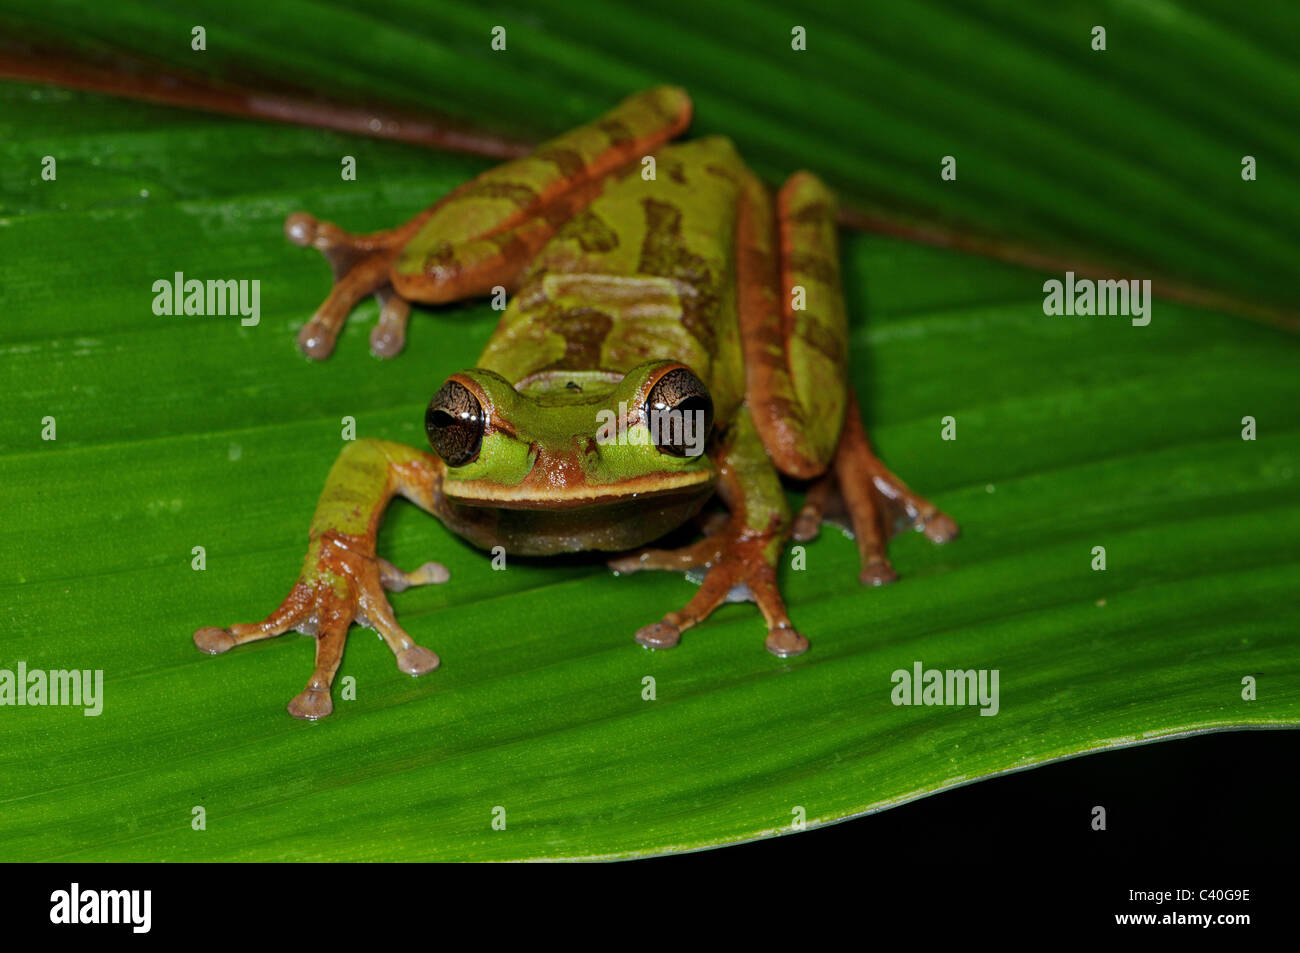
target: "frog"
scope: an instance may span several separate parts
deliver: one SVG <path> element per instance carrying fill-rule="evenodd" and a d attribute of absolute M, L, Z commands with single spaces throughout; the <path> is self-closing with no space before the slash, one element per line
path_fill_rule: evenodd
<path fill-rule="evenodd" d="M 414 641 L 398 622 L 387 593 L 448 581 L 448 570 L 435 561 L 406 572 L 377 555 L 377 535 L 390 500 L 404 497 L 477 548 L 531 558 L 595 551 L 618 576 L 656 569 L 692 573 L 699 586 L 685 604 L 636 630 L 633 637 L 645 650 L 667 650 L 729 600 L 755 602 L 765 625 L 765 649 L 780 660 L 803 654 L 811 643 L 792 623 L 779 587 L 777 568 L 789 543 L 814 540 L 824 524 L 841 524 L 857 543 L 860 584 L 879 587 L 898 578 L 886 552 L 890 537 L 911 528 L 942 544 L 958 536 L 957 522 L 896 477 L 873 452 L 848 373 L 848 326 L 837 240 L 835 195 L 814 173 L 798 170 L 773 191 L 748 168 L 729 139 L 716 135 L 675 142 L 691 122 L 693 105 L 685 89 L 664 85 L 629 96 L 601 117 L 477 175 L 395 229 L 357 235 L 298 211 L 283 226 L 291 243 L 320 250 L 333 270 L 334 288 L 297 336 L 300 349 L 314 361 L 328 358 L 351 311 L 369 294 L 379 302 L 370 351 L 385 359 L 403 351 L 412 304 L 437 305 L 504 293 L 509 298 L 476 367 L 448 375 L 425 408 L 426 448 L 372 437 L 347 442 L 331 468 L 312 519 L 302 571 L 281 604 L 259 623 L 199 627 L 192 641 L 208 655 L 295 630 L 315 638 L 313 674 L 286 708 L 296 719 L 317 720 L 333 713 L 332 687 L 352 624 L 373 628 L 392 650 L 399 671 L 418 677 L 439 668 L 439 655 Z M 797 514 L 789 505 L 783 480 L 807 488 Z M 694 535 L 681 545 L 655 545 L 679 531 Z"/>

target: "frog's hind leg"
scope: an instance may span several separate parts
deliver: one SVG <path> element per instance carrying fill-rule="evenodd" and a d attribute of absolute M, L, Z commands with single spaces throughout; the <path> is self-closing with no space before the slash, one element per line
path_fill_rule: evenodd
<path fill-rule="evenodd" d="M 796 518 L 792 536 L 797 541 L 809 541 L 817 536 L 822 522 L 847 523 L 853 533 L 859 552 L 861 565 L 860 580 L 865 585 L 882 585 L 896 580 L 897 576 L 886 555 L 886 545 L 890 538 L 907 529 L 921 531 L 935 543 L 946 543 L 960 533 L 955 521 L 929 501 L 913 492 L 876 457 L 870 446 L 857 406 L 856 398 L 850 392 L 848 412 L 832 466 L 810 489 L 804 505 Z"/>
<path fill-rule="evenodd" d="M 371 336 L 371 352 L 389 357 L 402 350 L 411 302 L 439 304 L 490 293 L 498 286 L 512 292 L 525 268 L 557 230 L 588 206 L 600 193 L 607 178 L 678 134 L 689 123 L 691 103 L 683 90 L 661 86 L 628 98 L 605 116 L 546 143 L 527 156 L 496 166 L 458 188 L 399 228 L 367 235 L 352 235 L 302 212 L 291 215 L 284 225 L 291 242 L 320 249 L 332 266 L 336 282 L 333 291 L 298 335 L 302 351 L 317 359 L 328 357 L 350 310 L 368 294 L 375 294 L 381 305 L 381 317 Z"/>
<path fill-rule="evenodd" d="M 833 194 L 813 175 L 796 172 L 779 191 L 775 211 L 764 187 L 751 177 L 742 196 L 738 226 L 740 303 L 746 350 L 748 402 L 767 451 L 780 472 L 799 479 L 815 479 L 792 531 L 796 541 L 815 538 L 823 519 L 844 515 L 852 528 L 861 555 L 861 582 L 878 586 L 897 578 L 885 554 L 887 541 L 904 527 L 917 528 L 937 543 L 957 536 L 957 523 L 908 488 L 872 452 L 847 374 L 847 323 L 840 280 Z"/>

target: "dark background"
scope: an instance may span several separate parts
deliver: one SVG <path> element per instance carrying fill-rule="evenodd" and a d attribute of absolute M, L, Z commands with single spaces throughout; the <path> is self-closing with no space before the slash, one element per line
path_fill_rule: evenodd
<path fill-rule="evenodd" d="M 30 869 L 0 897 L 0 918 L 10 939 L 29 934 L 96 943 L 170 943 L 202 935 L 208 942 L 245 940 L 308 947 L 365 942 L 398 927 L 433 940 L 467 928 L 495 943 L 508 935 L 530 948 L 590 936 L 608 943 L 611 936 L 688 937 L 695 944 L 714 934 L 736 944 L 747 930 L 773 945 L 779 932 L 814 940 L 815 949 L 852 943 L 925 949 L 939 937 L 990 939 L 1029 932 L 1045 940 L 1130 936 L 1137 942 L 1211 942 L 1218 948 L 1275 937 L 1294 942 L 1294 893 L 1300 826 L 1295 800 L 1300 731 L 1229 731 L 1090 755 L 992 779 L 841 824 L 721 849 L 620 863 L 553 866 L 542 872 L 525 865 L 175 865 L 54 865 Z M 122 926 L 49 926 L 49 893 L 76 880 L 87 887 L 152 889 L 153 929 L 143 937 Z M 1249 926 L 1116 926 L 1116 913 L 1249 913 Z M 1130 900 L 1129 890 L 1249 889 L 1249 901 L 1233 903 L 1175 902 L 1158 905 Z M 1107 831 L 1091 830 L 1091 808 L 1099 803 L 1107 808 Z"/>
<path fill-rule="evenodd" d="M 889 855 L 905 867 L 930 868 L 935 857 L 962 845 L 972 846 L 982 855 L 1035 865 L 1125 869 L 1189 867 L 1223 871 L 1287 863 L 1294 877 L 1300 845 L 1300 807 L 1297 803 L 1297 768 L 1300 764 L 1300 733 L 1284 730 L 1221 732 L 1085 756 L 987 780 L 844 823 L 727 849 L 718 861 L 795 861 L 838 852 Z M 1091 830 L 1093 805 L 1106 807 L 1106 831 Z"/>

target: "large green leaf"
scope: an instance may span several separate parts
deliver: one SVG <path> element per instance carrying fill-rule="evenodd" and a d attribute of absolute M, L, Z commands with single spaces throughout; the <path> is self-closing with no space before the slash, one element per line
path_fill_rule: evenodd
<path fill-rule="evenodd" d="M 329 285 L 324 263 L 281 238 L 282 216 L 301 207 L 355 229 L 387 227 L 484 167 L 484 162 L 327 133 L 215 118 L 38 86 L 0 84 L 0 359 L 7 398 L 0 412 L 0 586 L 7 612 L 0 668 L 104 669 L 107 700 L 98 718 L 65 708 L 0 708 L 0 856 L 8 859 L 529 858 L 627 855 L 720 844 L 787 829 L 798 805 L 813 825 L 892 805 L 973 779 L 1102 748 L 1224 727 L 1300 725 L 1294 586 L 1300 527 L 1294 337 L 1274 329 L 1158 300 L 1148 328 L 1116 318 L 1046 318 L 1040 273 L 888 239 L 845 235 L 845 280 L 853 318 L 854 374 L 878 449 L 897 471 L 962 521 L 963 537 L 942 550 L 913 535 L 894 543 L 899 585 L 860 589 L 853 543 L 832 532 L 807 547 L 807 570 L 781 573 L 793 617 L 814 647 L 798 660 L 773 660 L 753 606 L 727 605 L 668 654 L 639 650 L 630 633 L 690 597 L 691 583 L 667 574 L 615 579 L 596 562 L 512 560 L 504 573 L 406 503 L 391 509 L 380 552 L 405 567 L 436 557 L 452 569 L 451 583 L 393 597 L 407 630 L 443 655 L 443 668 L 419 680 L 399 674 L 386 647 L 358 628 L 340 674 L 356 678 L 357 698 L 314 726 L 283 713 L 310 670 L 311 642 L 295 634 L 208 659 L 189 642 L 194 627 L 255 619 L 274 606 L 294 580 L 315 498 L 350 414 L 360 433 L 420 443 L 426 398 L 450 369 L 473 364 L 495 321 L 483 304 L 422 311 L 401 359 L 379 364 L 365 352 L 374 306 L 361 307 L 329 363 L 308 364 L 292 337 Z M 398 102 L 403 91 L 464 88 L 447 111 L 544 132 L 584 119 L 636 85 L 677 79 L 697 95 L 699 131 L 727 131 L 771 179 L 801 164 L 824 172 L 851 196 L 944 209 L 1000 229 L 1150 261 L 1229 289 L 1285 289 L 1278 267 L 1295 245 L 1290 185 L 1240 182 L 1236 156 L 1217 185 L 1213 150 L 1187 148 L 1178 167 L 1167 127 L 1140 144 L 1039 108 L 1050 90 L 1100 123 L 1102 91 L 1129 105 L 1120 130 L 1142 136 L 1142 103 L 1182 129 L 1269 136 L 1281 168 L 1296 158 L 1286 108 L 1228 110 L 1233 84 L 1222 81 L 1193 112 L 1181 88 L 1112 44 L 1108 64 L 1146 87 L 1085 81 L 1099 66 L 1087 60 L 1029 89 L 990 80 L 1015 66 L 1006 45 L 1027 50 L 1022 76 L 1042 75 L 1063 54 L 1026 32 L 1065 29 L 1031 17 L 1010 24 L 974 4 L 958 19 L 989 38 L 967 52 L 986 80 L 964 83 L 905 50 L 905 21 L 838 26 L 830 14 L 797 14 L 836 57 L 793 74 L 758 49 L 764 29 L 786 46 L 790 16 L 759 6 L 749 29 L 712 32 L 644 3 L 592 25 L 579 7 L 512 19 L 510 55 L 488 61 L 481 16 L 447 5 L 363 13 L 302 3 L 297 22 L 314 24 L 291 49 L 276 40 L 294 19 L 277 4 L 254 21 L 240 4 L 211 4 L 203 16 L 264 73 L 270 57 Z M 262 324 L 244 329 L 235 318 L 154 316 L 151 283 L 174 274 L 262 280 Z M 1001 671 L 1001 711 L 891 705 L 892 671 L 924 666 Z M 128 2 L 90 16 L 78 5 L 49 3 L 47 22 L 150 49 L 194 17 Z M 966 191 L 940 189 L 929 130 L 962 156 L 982 141 L 1005 171 Z M 1270 47 L 1267 31 L 1209 29 L 1214 13 L 1165 8 L 1167 45 L 1198 23 L 1207 42 Z M 998 219 L 996 198 L 1042 155 L 1024 149 L 1056 149 L 1064 165 Z M 1148 169 L 1151 179 L 1108 178 L 1110 203 L 1092 200 L 1080 178 L 1104 156 Z M 1244 90 L 1263 62 L 1282 83 L 1290 67 L 1267 58 L 1221 67 Z M 912 148 L 925 159 L 925 178 L 898 178 Z M 339 181 L 342 154 L 358 157 L 359 181 Z M 1190 190 L 1189 218 L 1157 224 Z M 40 180 L 40 156 L 58 157 L 58 180 Z M 870 64 L 893 83 L 865 92 Z M 1145 17 L 1137 5 L 1114 7 L 1116 22 Z M 207 809 L 207 831 L 191 830 L 192 807 Z M 1258 700 L 1241 699 L 1245 675 L 1258 679 Z M 1242 417 L 1256 418 L 1259 439 L 1242 440 Z M 202 545 L 208 569 L 191 570 L 191 547 Z M 1107 570 L 1092 571 L 1094 546 L 1107 548 Z M 956 418 L 957 440 L 939 439 L 946 415 Z M 44 417 L 56 418 L 57 441 L 41 440 Z M 507 830 L 490 827 L 496 805 L 507 809 Z M 641 698 L 646 675 L 656 677 L 657 700 Z"/>
<path fill-rule="evenodd" d="M 1300 250 L 1300 68 L 1281 38 L 1296 34 L 1300 19 L 1291 0 L 1151 2 L 1124 0 L 1047 5 L 986 0 L 930 0 L 868 5 L 856 0 L 783 4 L 736 0 L 646 0 L 612 5 L 605 0 L 467 4 L 460 0 L 199 0 L 119 0 L 112 4 L 44 0 L 36 13 L 23 0 L 0 0 L 0 27 L 21 41 L 64 44 L 93 53 L 116 49 L 191 73 L 261 84 L 271 82 L 347 100 L 398 104 L 537 139 L 588 120 L 630 91 L 664 81 L 687 86 L 699 107 L 695 132 L 731 135 L 758 172 L 775 181 L 804 166 L 813 168 L 874 219 L 939 239 L 1028 260 L 1044 255 L 1073 264 L 1153 277 L 1188 301 L 1224 294 L 1239 313 L 1259 313 L 1300 327 L 1290 276 Z M 938 164 L 946 154 L 958 160 L 958 181 L 941 181 Z M 1258 181 L 1243 183 L 1241 162 L 1249 154 L 1258 162 Z M 506 29 L 506 51 L 490 49 L 491 30 Z M 191 49 L 191 29 L 206 29 L 206 51 Z M 792 50 L 793 27 L 805 28 L 807 50 Z M 1105 51 L 1091 48 L 1096 25 L 1107 29 Z"/>

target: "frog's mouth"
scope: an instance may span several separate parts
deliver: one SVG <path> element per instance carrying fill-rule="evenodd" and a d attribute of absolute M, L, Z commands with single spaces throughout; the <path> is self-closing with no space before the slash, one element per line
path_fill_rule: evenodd
<path fill-rule="evenodd" d="M 674 474 L 671 482 L 658 475 L 644 490 L 635 489 L 635 480 L 622 482 L 600 493 L 601 487 L 575 487 L 540 498 L 501 492 L 512 488 L 492 487 L 490 497 L 465 496 L 460 493 L 444 495 L 440 512 L 449 528 L 481 548 L 504 547 L 507 552 L 520 555 L 544 555 L 591 550 L 618 552 L 642 546 L 672 531 L 694 517 L 713 494 L 714 476 L 709 472 Z"/>
<path fill-rule="evenodd" d="M 570 510 L 620 504 L 712 488 L 717 475 L 708 469 L 667 474 L 661 473 L 626 479 L 610 485 L 580 483 L 564 484 L 557 481 L 526 480 L 515 486 L 504 486 L 484 481 L 447 481 L 442 488 L 448 501 L 461 505 L 519 509 Z"/>

